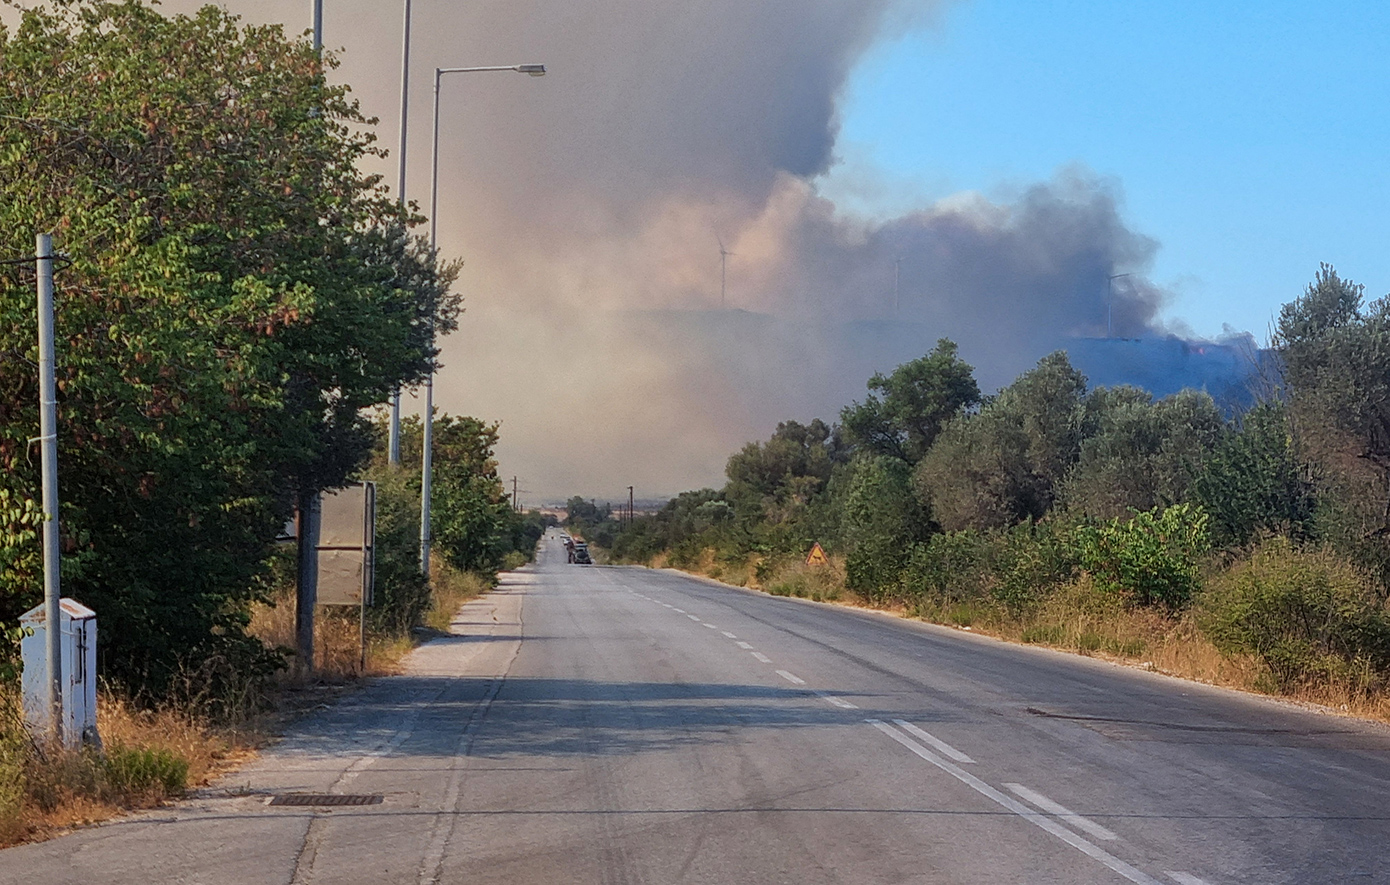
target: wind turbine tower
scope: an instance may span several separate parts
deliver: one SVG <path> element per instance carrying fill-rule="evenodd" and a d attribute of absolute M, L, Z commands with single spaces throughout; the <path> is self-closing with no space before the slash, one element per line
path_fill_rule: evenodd
<path fill-rule="evenodd" d="M 735 254 L 726 250 L 721 238 L 717 234 L 717 240 L 719 244 L 721 261 L 721 310 L 726 308 L 726 280 L 727 258 Z"/>

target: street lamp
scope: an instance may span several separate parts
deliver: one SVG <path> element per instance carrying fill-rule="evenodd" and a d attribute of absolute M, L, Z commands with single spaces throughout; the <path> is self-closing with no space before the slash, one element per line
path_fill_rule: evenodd
<path fill-rule="evenodd" d="M 406 155 L 408 124 L 410 26 L 411 22 L 411 0 L 403 0 L 403 36 L 398 164 L 398 198 L 404 218 L 407 203 L 405 190 L 406 180 Z M 388 433 L 388 462 L 392 465 L 400 465 L 400 421 L 401 391 L 398 386 L 392 394 Z"/>
<path fill-rule="evenodd" d="M 504 71 L 523 73 L 537 78 L 547 73 L 543 64 L 520 64 L 522 65 L 449 68 L 436 68 L 434 73 L 433 96 L 433 124 L 429 218 L 430 222 L 430 251 L 432 258 L 437 253 L 437 208 L 440 86 L 444 74 Z M 420 538 L 420 572 L 428 579 L 431 541 L 430 507 L 431 503 L 432 463 L 433 383 L 434 367 L 432 363 L 425 382 L 425 395 L 422 442 L 422 472 Z M 434 340 L 433 320 L 431 316 L 431 347 Z"/>

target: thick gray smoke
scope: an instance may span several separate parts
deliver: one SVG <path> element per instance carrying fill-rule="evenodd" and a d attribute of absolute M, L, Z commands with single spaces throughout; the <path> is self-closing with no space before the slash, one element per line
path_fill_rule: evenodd
<path fill-rule="evenodd" d="M 461 4 L 415 2 L 409 195 L 424 205 L 428 197 L 430 80 L 433 67 L 543 62 L 551 73 L 541 81 L 512 74 L 464 74 L 444 80 L 441 124 L 440 243 L 446 254 L 465 258 L 463 329 L 444 344 L 445 367 L 436 391 L 442 409 L 503 420 L 502 466 L 538 498 L 574 493 L 615 497 L 630 483 L 645 497 L 719 482 L 727 454 L 788 418 L 834 417 L 841 405 L 862 394 L 868 374 L 921 354 L 941 335 L 957 339 L 986 387 L 998 385 L 1070 336 L 1105 334 L 1112 273 L 1144 271 L 1157 245 L 1125 228 L 1112 186 L 1079 170 L 1066 170 L 1003 204 L 968 193 L 886 222 L 850 218 L 816 191 L 817 178 L 834 163 L 838 100 L 854 62 L 876 41 L 932 24 L 941 4 L 927 0 L 492 0 Z M 342 48 L 340 76 L 381 120 L 381 140 L 395 146 L 401 9 L 382 0 L 327 0 L 326 44 Z M 1112 323 L 1117 336 L 1153 332 L 1162 294 L 1137 275 L 1114 281 Z M 286 21 L 295 32 L 307 24 L 308 0 L 230 0 L 225 5 L 253 21 Z M 728 310 L 720 307 L 720 239 L 728 250 Z M 184 12 L 198 4 L 177 0 L 164 9 Z M 394 159 L 379 169 L 394 182 Z"/>

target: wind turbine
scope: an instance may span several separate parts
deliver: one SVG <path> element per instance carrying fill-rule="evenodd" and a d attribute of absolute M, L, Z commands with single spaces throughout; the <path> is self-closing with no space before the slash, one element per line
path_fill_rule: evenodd
<path fill-rule="evenodd" d="M 727 258 L 735 254 L 731 252 L 727 251 L 720 236 L 716 233 L 716 238 L 719 244 L 721 261 L 721 309 L 725 309 L 726 305 L 726 268 Z"/>

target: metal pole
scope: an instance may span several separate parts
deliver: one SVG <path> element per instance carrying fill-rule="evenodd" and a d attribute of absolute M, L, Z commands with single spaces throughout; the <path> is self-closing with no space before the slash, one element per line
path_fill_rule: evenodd
<path fill-rule="evenodd" d="M 409 73 L 410 30 L 411 24 L 411 0 L 404 0 L 404 9 L 400 117 L 398 157 L 398 198 L 404 214 L 406 203 L 406 160 L 408 125 Z M 392 394 L 388 441 L 388 460 L 391 465 L 400 465 L 401 390 L 397 389 Z"/>
<path fill-rule="evenodd" d="M 314 621 L 317 591 L 318 544 L 320 531 L 320 496 L 315 489 L 301 489 L 298 496 L 296 608 L 296 645 L 301 672 L 307 674 L 314 671 Z"/>
<path fill-rule="evenodd" d="M 430 518 L 432 471 L 433 377 L 434 370 L 432 359 L 430 371 L 425 380 L 425 399 L 423 416 L 420 539 L 420 572 L 428 579 L 430 570 L 431 527 Z M 441 68 L 435 68 L 433 85 L 433 108 L 430 197 L 430 250 L 432 259 L 437 250 L 438 145 Z M 431 315 L 430 344 L 432 349 L 434 344 L 433 314 Z"/>
<path fill-rule="evenodd" d="M 312 45 L 315 53 L 319 53 L 322 48 L 322 44 L 323 0 L 312 0 Z"/>
<path fill-rule="evenodd" d="M 42 499 L 44 522 L 42 541 L 43 553 L 46 644 L 45 661 L 49 713 L 48 734 L 55 744 L 63 738 L 62 720 L 63 714 L 62 693 L 60 601 L 61 597 L 56 434 L 56 394 L 54 344 L 54 295 L 52 237 L 48 233 L 36 236 L 38 320 L 40 379 L 40 424 Z"/>

